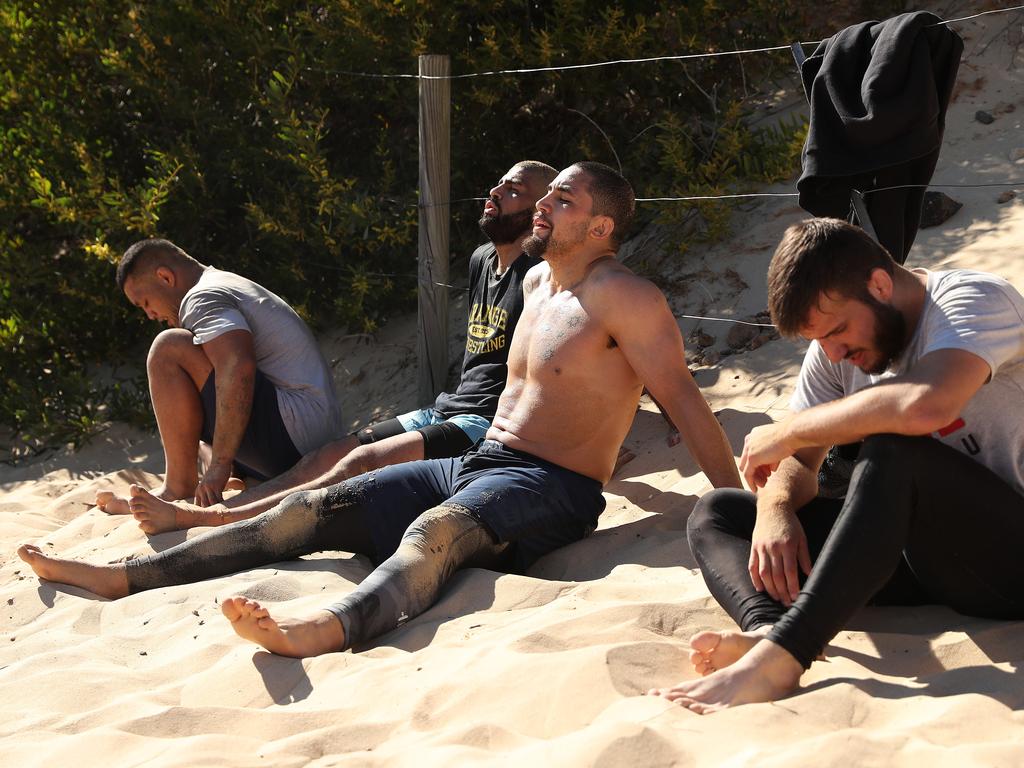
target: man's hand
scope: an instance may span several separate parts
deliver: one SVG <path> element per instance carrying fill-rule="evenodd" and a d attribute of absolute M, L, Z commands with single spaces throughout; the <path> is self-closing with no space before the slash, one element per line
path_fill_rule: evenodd
<path fill-rule="evenodd" d="M 793 454 L 798 446 L 790 445 L 784 423 L 756 426 L 745 438 L 739 468 L 751 490 L 755 491 L 766 484 L 769 476 L 777 469 L 780 462 Z"/>
<path fill-rule="evenodd" d="M 197 485 L 194 502 L 199 506 L 207 507 L 222 501 L 223 490 L 231 476 L 232 462 L 213 463 L 204 474 Z"/>
<path fill-rule="evenodd" d="M 812 568 L 806 536 L 801 524 L 793 513 L 779 509 L 759 510 L 753 532 L 748 567 L 752 582 L 757 591 L 766 591 L 770 596 L 788 607 L 793 603 L 800 591 L 798 568 L 808 576 Z"/>

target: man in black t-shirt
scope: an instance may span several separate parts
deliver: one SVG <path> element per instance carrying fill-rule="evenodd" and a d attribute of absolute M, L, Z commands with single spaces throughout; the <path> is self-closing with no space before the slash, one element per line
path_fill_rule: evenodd
<path fill-rule="evenodd" d="M 535 204 L 558 171 L 538 161 L 523 161 L 513 166 L 490 191 L 478 225 L 491 242 L 477 248 L 470 258 L 468 315 L 466 347 L 459 386 L 451 393 L 442 392 L 432 406 L 400 415 L 330 443 L 304 457 L 289 471 L 223 502 L 206 508 L 183 502 L 164 502 L 137 485 L 131 485 L 129 507 L 145 533 L 223 524 L 249 518 L 276 505 L 291 492 L 325 487 L 380 467 L 417 460 L 459 456 L 485 435 L 506 382 L 508 346 L 523 307 L 523 277 L 541 259 L 523 254 L 522 242 L 531 232 Z"/>

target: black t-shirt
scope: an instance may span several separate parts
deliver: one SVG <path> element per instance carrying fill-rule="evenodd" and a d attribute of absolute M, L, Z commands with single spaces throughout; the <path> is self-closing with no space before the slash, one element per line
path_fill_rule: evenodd
<path fill-rule="evenodd" d="M 465 414 L 475 414 L 490 420 L 494 417 L 499 397 L 506 383 L 508 351 L 514 329 L 522 312 L 524 303 L 523 282 L 526 272 L 541 260 L 522 253 L 501 277 L 495 275 L 498 259 L 495 247 L 489 243 L 478 247 L 471 257 L 469 271 L 470 290 L 466 345 L 461 377 L 458 387 L 453 394 L 441 392 L 433 408 L 445 418 Z"/>

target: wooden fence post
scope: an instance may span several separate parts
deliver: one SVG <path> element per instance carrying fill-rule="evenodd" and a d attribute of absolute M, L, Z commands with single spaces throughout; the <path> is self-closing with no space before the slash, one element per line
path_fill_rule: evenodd
<path fill-rule="evenodd" d="M 448 55 L 420 55 L 419 60 L 419 185 L 418 262 L 418 321 L 419 405 L 431 404 L 446 384 L 448 361 L 448 311 L 450 192 L 450 99 L 450 61 Z M 445 79 L 426 79 L 422 76 L 441 77 Z"/>

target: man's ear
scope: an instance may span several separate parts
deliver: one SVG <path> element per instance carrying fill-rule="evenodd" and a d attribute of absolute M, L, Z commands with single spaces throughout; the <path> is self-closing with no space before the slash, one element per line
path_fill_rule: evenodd
<path fill-rule="evenodd" d="M 867 289 L 870 296 L 875 299 L 882 302 L 887 303 L 891 303 L 894 285 L 893 277 L 884 269 L 879 267 L 872 270 L 867 283 Z"/>
<path fill-rule="evenodd" d="M 590 228 L 590 234 L 596 239 L 609 239 L 614 231 L 614 222 L 611 217 L 604 215 L 593 217 Z"/>
<path fill-rule="evenodd" d="M 177 280 L 176 273 L 171 268 L 161 264 L 155 271 L 154 274 L 157 280 L 169 287 L 175 287 Z"/>

